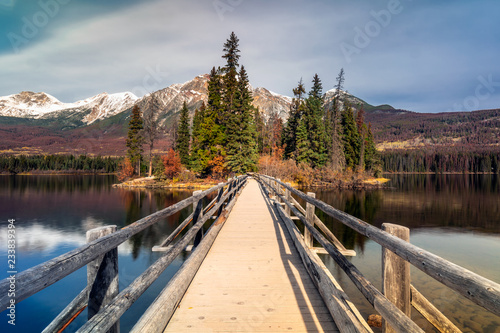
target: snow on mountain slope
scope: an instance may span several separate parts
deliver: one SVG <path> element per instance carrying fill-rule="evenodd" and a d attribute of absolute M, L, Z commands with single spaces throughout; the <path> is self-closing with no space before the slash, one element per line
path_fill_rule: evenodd
<path fill-rule="evenodd" d="M 72 103 L 64 103 L 49 94 L 41 92 L 37 93 L 25 91 L 17 94 L 4 97 L 0 97 L 0 116 L 4 116 L 26 118 L 49 118 L 53 116 L 59 116 L 63 115 L 65 111 L 71 111 L 71 113 L 82 112 L 82 122 L 89 124 L 98 119 L 103 119 L 118 113 L 132 106 L 139 98 L 130 92 L 111 94 L 103 93 L 89 98 Z"/>

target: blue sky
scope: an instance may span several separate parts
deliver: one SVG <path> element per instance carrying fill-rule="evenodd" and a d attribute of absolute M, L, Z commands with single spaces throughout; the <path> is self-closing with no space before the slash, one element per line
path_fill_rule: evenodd
<path fill-rule="evenodd" d="M 252 85 L 263 87 L 288 96 L 301 77 L 309 86 L 314 73 L 319 73 L 325 91 L 333 88 L 337 74 L 343 67 L 346 74 L 345 89 L 372 104 L 390 104 L 397 108 L 421 112 L 467 111 L 479 109 L 500 108 L 500 1 L 363 0 L 137 0 L 0 0 L 0 97 L 24 91 L 44 91 L 65 102 L 71 102 L 89 97 L 105 91 L 109 93 L 131 91 L 140 96 L 176 83 L 181 83 L 224 63 L 222 57 L 222 45 L 233 30 L 240 39 L 241 62 L 247 69 Z"/>

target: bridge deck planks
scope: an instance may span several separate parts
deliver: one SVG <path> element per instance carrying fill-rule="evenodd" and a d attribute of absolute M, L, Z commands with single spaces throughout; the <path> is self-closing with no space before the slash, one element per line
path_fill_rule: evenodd
<path fill-rule="evenodd" d="M 303 266 L 287 232 L 271 211 L 256 181 L 251 179 L 243 191 L 214 244 L 164 332 L 339 332 L 322 299 Z"/>

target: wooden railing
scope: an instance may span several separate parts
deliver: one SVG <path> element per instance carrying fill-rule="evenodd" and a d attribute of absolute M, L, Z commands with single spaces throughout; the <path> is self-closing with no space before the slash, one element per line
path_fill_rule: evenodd
<path fill-rule="evenodd" d="M 246 183 L 247 176 L 241 176 L 203 191 L 196 191 L 192 196 L 162 210 L 141 219 L 117 231 L 115 226 L 109 226 L 90 231 L 87 235 L 87 244 L 22 272 L 16 275 L 16 303 L 26 299 L 86 265 L 88 281 L 87 285 L 82 291 L 47 327 L 43 332 L 60 332 L 88 306 L 90 319 L 77 332 L 119 332 L 119 318 L 160 275 L 177 256 L 193 241 L 198 253 L 198 248 L 205 248 L 216 237 L 212 236 L 220 229 L 221 221 L 234 204 L 236 195 Z M 148 227 L 169 216 L 189 206 L 194 205 L 193 213 L 159 246 L 165 252 L 151 266 L 122 291 L 118 294 L 117 255 L 117 246 Z M 8 297 L 9 279 L 0 281 L 0 312 L 8 308 L 10 301 Z M 217 190 L 217 195 L 207 207 L 203 208 L 203 199 Z M 203 225 L 209 220 L 214 220 L 205 237 L 203 237 Z M 181 237 L 181 230 L 191 223 L 190 229 Z"/>
<path fill-rule="evenodd" d="M 314 193 L 306 194 L 279 180 L 265 175 L 254 175 L 275 199 L 275 207 L 291 232 L 298 234 L 296 246 L 302 242 L 306 248 L 312 247 L 312 238 L 316 239 L 328 253 L 345 272 L 364 296 L 381 315 L 385 321 L 384 331 L 409 332 L 424 332 L 409 318 L 411 305 L 441 332 L 461 332 L 458 328 L 417 291 L 410 283 L 410 264 L 477 304 L 494 314 L 500 315 L 500 285 L 477 274 L 435 255 L 408 242 L 409 229 L 391 224 L 386 224 L 380 229 L 337 209 L 315 198 Z M 383 249 L 383 293 L 376 289 L 345 256 L 345 248 L 333 237 L 314 213 L 315 207 L 381 245 Z M 329 292 L 322 293 L 328 306 L 330 302 L 339 309 L 346 306 L 341 303 L 331 301 L 339 297 Z M 318 276 L 317 269 L 309 272 L 320 289 L 324 283 Z M 301 235 L 292 220 L 299 220 L 304 224 L 305 236 Z M 290 195 L 293 194 L 307 203 L 305 209 Z M 352 330 L 348 327 L 344 330 L 339 326 L 342 331 L 364 331 L 363 327 Z M 311 259 L 303 258 L 306 267 L 310 266 Z M 390 300 L 394 300 L 397 305 L 393 304 Z M 343 311 L 330 309 L 330 311 Z"/>

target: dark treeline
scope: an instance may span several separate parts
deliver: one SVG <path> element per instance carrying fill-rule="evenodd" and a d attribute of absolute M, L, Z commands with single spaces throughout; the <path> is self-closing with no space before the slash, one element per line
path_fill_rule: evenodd
<path fill-rule="evenodd" d="M 500 148 L 487 150 L 476 149 L 472 150 L 456 147 L 450 147 L 432 150 L 415 149 L 417 150 L 399 150 L 385 151 L 380 154 L 384 171 L 389 172 L 416 173 L 423 173 L 427 172 L 440 173 L 500 173 Z"/>
<path fill-rule="evenodd" d="M 117 171 L 119 163 L 122 158 L 94 156 L 90 156 L 82 155 L 78 156 L 70 155 L 33 155 L 29 156 L 23 155 L 16 156 L 12 155 L 0 155 L 0 172 L 14 174 L 27 172 L 40 171 L 84 172 L 95 173 L 113 173 Z"/>

